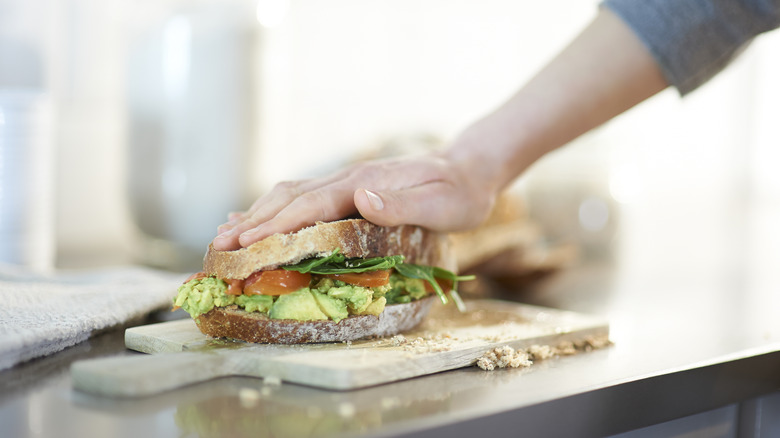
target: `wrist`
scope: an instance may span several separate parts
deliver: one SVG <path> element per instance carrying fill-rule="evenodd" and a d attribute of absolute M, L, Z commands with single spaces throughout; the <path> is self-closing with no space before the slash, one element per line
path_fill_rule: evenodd
<path fill-rule="evenodd" d="M 462 132 L 451 144 L 444 154 L 450 162 L 466 171 L 473 184 L 479 186 L 482 191 L 496 195 L 505 188 L 539 157 L 542 153 L 533 153 L 532 130 L 522 128 L 522 118 L 510 118 L 501 109 L 477 121 Z"/>

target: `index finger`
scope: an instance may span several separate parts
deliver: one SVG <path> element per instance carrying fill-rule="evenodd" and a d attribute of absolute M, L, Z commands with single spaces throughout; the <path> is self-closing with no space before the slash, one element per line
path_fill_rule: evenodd
<path fill-rule="evenodd" d="M 273 234 L 293 232 L 314 224 L 319 221 L 329 221 L 338 220 L 358 213 L 353 201 L 354 189 L 344 184 L 333 184 L 304 193 L 290 203 L 269 220 L 258 222 L 257 226 L 242 233 L 239 237 L 240 246 L 246 247 Z"/>

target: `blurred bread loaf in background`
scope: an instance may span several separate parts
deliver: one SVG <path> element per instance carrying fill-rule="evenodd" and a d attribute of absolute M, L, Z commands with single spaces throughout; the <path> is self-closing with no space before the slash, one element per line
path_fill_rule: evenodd
<path fill-rule="evenodd" d="M 491 214 L 483 224 L 472 230 L 451 234 L 455 255 L 460 273 L 477 275 L 477 281 L 460 284 L 460 292 L 465 297 L 485 297 L 513 291 L 519 292 L 523 287 L 540 278 L 556 272 L 570 265 L 577 259 L 578 249 L 575 244 L 550 242 L 537 224 L 533 222 L 529 216 L 524 199 L 519 191 L 510 189 L 502 194 L 498 199 Z"/>

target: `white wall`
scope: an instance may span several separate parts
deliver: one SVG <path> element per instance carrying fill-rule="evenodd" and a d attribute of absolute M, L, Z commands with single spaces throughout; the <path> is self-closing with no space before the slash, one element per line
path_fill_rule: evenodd
<path fill-rule="evenodd" d="M 455 135 L 465 124 L 492 108 L 519 86 L 584 26 L 596 11 L 597 1 L 425 0 L 291 0 L 288 17 L 277 28 L 257 30 L 262 33 L 261 65 L 264 72 L 258 99 L 262 109 L 258 118 L 260 157 L 250 183 L 259 192 L 277 181 L 309 175 L 331 168 L 389 137 L 425 132 L 447 139 Z M 569 222 L 548 224 L 554 233 L 584 236 L 582 229 L 556 230 L 555 226 L 578 227 L 577 208 L 589 194 L 581 192 L 583 187 L 603 198 L 616 215 L 621 215 L 620 227 L 630 227 L 640 236 L 652 206 L 684 204 L 691 199 L 737 197 L 753 188 L 769 198 L 780 194 L 780 180 L 773 164 L 778 162 L 777 101 L 780 93 L 773 78 L 779 77 L 776 57 L 780 44 L 777 34 L 756 43 L 729 71 L 682 101 L 670 90 L 540 162 L 522 180 L 531 200 L 543 200 L 537 210 L 543 221 L 546 213 L 573 208 Z M 124 189 L 126 166 L 125 67 L 128 45 L 144 25 L 158 20 L 186 0 L 4 0 L 54 14 L 46 28 L 34 21 L 22 31 L 39 36 L 43 28 L 50 86 L 55 97 L 59 116 L 58 141 L 57 234 L 61 254 L 94 253 L 109 249 L 122 256 L 135 241 Z M 595 246 L 612 237 L 617 229 L 608 229 L 596 234 Z M 678 218 L 671 213 L 661 218 L 673 223 Z M 548 203 L 555 195 L 562 201 L 550 207 Z"/>
<path fill-rule="evenodd" d="M 503 100 L 583 27 L 596 12 L 595 1 L 518 2 L 501 0 L 474 1 L 428 0 L 372 1 L 339 0 L 326 2 L 294 1 L 291 15 L 282 27 L 273 30 L 274 44 L 285 55 L 268 60 L 282 71 L 268 86 L 282 89 L 271 104 L 278 122 L 267 127 L 278 132 L 276 139 L 284 148 L 269 145 L 265 152 L 269 182 L 306 173 L 348 158 L 357 149 L 374 146 L 386 137 L 424 131 L 448 138 Z M 309 157 L 309 163 L 295 163 L 290 166 L 277 166 L 287 153 Z"/>

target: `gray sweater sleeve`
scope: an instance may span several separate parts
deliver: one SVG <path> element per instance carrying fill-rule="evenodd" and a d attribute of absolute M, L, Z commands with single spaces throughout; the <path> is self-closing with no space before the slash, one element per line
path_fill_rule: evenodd
<path fill-rule="evenodd" d="M 780 0 L 605 0 L 603 4 L 629 25 L 655 58 L 668 82 L 677 88 L 680 94 L 684 95 L 698 87 L 719 72 L 759 34 L 780 27 Z"/>

